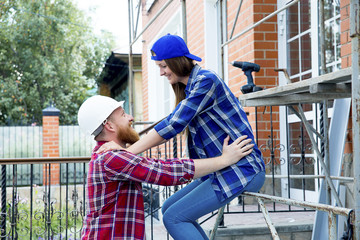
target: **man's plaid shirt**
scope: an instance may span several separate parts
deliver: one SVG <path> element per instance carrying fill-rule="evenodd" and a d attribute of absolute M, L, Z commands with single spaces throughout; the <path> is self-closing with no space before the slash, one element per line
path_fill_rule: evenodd
<path fill-rule="evenodd" d="M 141 240 L 145 239 L 145 229 L 144 208 L 142 187 L 141 183 L 144 182 L 166 186 L 184 184 L 193 178 L 195 169 L 193 161 L 189 159 L 174 159 L 167 161 L 156 159 L 151 159 L 138 156 L 124 150 L 107 152 L 99 155 L 94 152 L 105 142 L 98 142 L 98 145 L 94 148 L 91 160 L 89 164 L 89 169 L 87 179 L 87 213 L 84 220 L 84 226 L 82 234 L 82 239 L 107 239 L 130 240 L 137 239 Z"/>
<path fill-rule="evenodd" d="M 237 163 L 226 168 L 204 177 L 202 179 L 211 178 L 213 187 L 217 195 L 221 201 L 234 195 L 239 193 L 252 179 L 258 173 L 265 170 L 264 162 L 260 151 L 255 143 L 253 133 L 245 112 L 237 99 L 222 79 L 214 73 L 208 70 L 201 69 L 201 67 L 196 64 L 192 71 L 185 89 L 186 98 L 178 104 L 173 112 L 166 118 L 154 127 L 160 136 L 166 139 L 170 139 L 180 133 L 188 126 L 189 130 L 188 146 L 189 148 L 189 156 L 193 159 L 215 157 L 221 155 L 223 143 L 224 139 L 229 135 L 231 139 L 229 144 L 240 136 L 246 135 L 250 138 L 252 138 L 255 145 L 252 153 L 242 159 Z"/>

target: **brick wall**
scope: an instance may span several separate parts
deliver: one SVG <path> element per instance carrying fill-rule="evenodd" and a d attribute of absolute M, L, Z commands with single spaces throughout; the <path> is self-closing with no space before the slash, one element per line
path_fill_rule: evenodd
<path fill-rule="evenodd" d="M 229 62 L 236 60 L 254 62 L 262 66 L 260 72 L 253 74 L 254 80 L 256 84 L 267 88 L 276 86 L 278 82 L 277 74 L 274 70 L 278 58 L 277 53 L 277 18 L 273 17 L 246 34 L 229 44 Z M 206 59 L 204 57 L 204 47 L 205 43 L 204 34 L 204 1 L 194 0 L 186 0 L 187 22 L 187 41 L 190 52 L 204 59 L 199 65 L 204 67 Z M 180 1 L 173 1 L 168 7 L 148 29 L 143 33 L 143 94 L 144 120 L 148 120 L 148 73 L 147 64 L 149 43 L 153 41 L 156 35 L 166 22 L 172 17 L 172 13 L 181 8 Z M 235 29 L 235 33 L 239 33 L 244 29 L 266 16 L 277 9 L 277 0 L 267 0 L 265 1 L 244 1 L 241 10 Z M 229 87 L 237 97 L 241 94 L 240 87 L 246 84 L 246 78 L 241 69 L 229 66 Z M 270 126 L 268 123 L 270 120 L 269 109 L 259 116 L 259 135 L 262 144 L 268 139 Z M 238 0 L 228 0 L 228 23 L 227 30 L 229 36 L 231 31 L 239 4 Z M 154 4 L 149 12 L 143 12 L 143 27 L 147 24 L 167 1 L 163 0 L 159 0 Z M 255 130 L 255 111 L 253 107 L 244 109 L 249 113 L 249 121 Z M 275 126 L 278 126 L 278 107 L 273 107 L 273 118 Z M 263 107 L 258 111 L 264 112 Z M 278 135 L 278 128 L 274 134 Z"/>
<path fill-rule="evenodd" d="M 341 55 L 341 68 L 343 69 L 351 66 L 351 49 L 350 26 L 350 1 L 348 0 L 343 0 L 345 1 L 340 1 L 340 33 Z M 345 146 L 344 153 L 352 153 L 352 121 L 351 117 L 350 117 L 348 125 L 346 141 Z M 350 116 L 352 116 L 352 114 L 350 111 Z M 351 112 L 351 107 L 350 110 Z"/>
<path fill-rule="evenodd" d="M 168 20 L 172 17 L 173 13 L 177 11 L 181 6 L 179 1 L 173 1 L 163 12 L 151 25 L 143 34 L 143 39 L 142 62 L 142 76 L 143 98 L 143 120 L 148 122 L 149 118 L 149 109 L 148 100 L 149 96 L 148 87 L 148 68 L 147 61 L 149 52 L 148 51 L 150 44 L 155 38 L 160 30 Z M 147 12 L 144 6 L 146 1 L 142 1 L 142 6 L 143 4 L 142 11 L 143 11 L 142 16 L 142 23 L 145 27 L 149 21 L 158 13 L 161 8 L 168 0 L 157 0 L 153 5 L 149 11 Z"/>
<path fill-rule="evenodd" d="M 229 44 L 228 52 L 229 56 L 228 62 L 235 61 L 245 61 L 257 63 L 261 66 L 261 70 L 253 75 L 254 83 L 258 86 L 265 88 L 270 88 L 278 85 L 278 74 L 274 70 L 277 66 L 278 59 L 277 20 L 275 16 L 248 32 Z M 256 116 L 254 107 L 245 108 L 245 111 L 248 112 L 248 119 L 259 139 L 258 146 L 266 144 L 271 134 L 271 125 L 273 129 L 274 139 L 279 139 L 279 108 L 276 106 L 271 109 L 268 107 L 258 107 Z M 239 16 L 234 33 L 236 34 L 241 32 L 277 9 L 277 0 L 268 0 L 266 1 L 244 1 Z M 248 82 L 246 77 L 241 69 L 229 66 L 229 87 L 236 96 L 242 95 L 240 88 Z M 228 1 L 228 35 L 230 35 L 234 22 L 239 2 L 237 1 Z M 270 158 L 270 151 L 264 151 L 264 158 Z M 257 116 L 257 131 L 256 129 L 255 120 Z M 272 125 L 269 121 L 272 120 Z"/>
<path fill-rule="evenodd" d="M 50 107 L 43 110 L 43 157 L 51 157 L 49 158 L 59 157 L 59 114 L 60 112 L 57 108 Z M 60 181 L 60 164 L 44 164 L 43 169 L 43 174 L 44 178 L 43 181 L 44 185 L 48 185 L 50 182 L 50 185 L 59 185 Z M 51 172 L 51 179 L 48 179 L 49 175 L 49 169 Z M 50 165 L 50 170 L 49 168 Z"/>
<path fill-rule="evenodd" d="M 342 60 L 341 65 L 342 68 L 346 68 L 351 66 L 351 48 L 350 27 L 350 1 L 348 0 L 342 0 L 344 1 L 340 1 L 340 15 L 341 13 L 340 21 L 341 21 L 340 25 L 340 29 L 341 35 L 340 34 L 341 52 L 341 56 Z"/>
<path fill-rule="evenodd" d="M 204 22 L 204 1 L 197 1 L 191 0 L 193 1 L 186 1 L 187 23 L 187 44 L 191 53 L 202 58 L 202 62 L 198 63 L 201 67 L 204 67 L 206 62 L 205 55 L 205 41 L 204 37 L 205 33 L 204 28 L 205 23 Z"/>
<path fill-rule="evenodd" d="M 265 88 L 273 87 L 278 85 L 278 74 L 274 70 L 277 66 L 278 56 L 277 45 L 277 18 L 275 16 L 237 39 L 228 45 L 228 54 L 229 58 L 224 61 L 230 62 L 236 60 L 254 62 L 261 66 L 261 70 L 257 73 L 253 73 L 255 84 Z M 203 68 L 205 65 L 205 44 L 204 1 L 194 0 L 186 0 L 187 42 L 190 52 L 202 58 L 204 60 L 198 64 Z M 181 1 L 173 1 L 168 7 L 148 29 L 143 33 L 143 83 L 143 120 L 149 120 L 148 109 L 148 73 L 147 64 L 149 43 L 153 41 L 158 32 L 171 17 L 174 12 L 181 8 Z M 279 139 L 279 108 L 275 107 L 269 108 L 259 107 L 257 117 L 257 127 L 255 122 L 256 116 L 254 107 L 244 109 L 248 114 L 248 119 L 259 139 L 259 146 L 267 143 L 270 135 L 273 134 L 275 139 Z M 239 17 L 236 24 L 235 33 L 236 34 L 273 12 L 277 9 L 277 0 L 252 1 L 243 1 Z M 246 77 L 241 69 L 228 65 L 229 80 L 228 78 L 229 87 L 237 97 L 242 94 L 240 88 L 247 83 Z M 230 36 L 239 4 L 238 0 L 229 0 L 227 3 L 228 27 L 227 25 L 228 36 Z M 167 1 L 165 0 L 159 0 L 154 4 L 149 12 L 143 12 L 143 27 L 147 24 Z M 270 160 L 270 151 L 264 151 L 264 157 Z M 272 133 L 271 128 L 270 120 L 272 120 Z"/>

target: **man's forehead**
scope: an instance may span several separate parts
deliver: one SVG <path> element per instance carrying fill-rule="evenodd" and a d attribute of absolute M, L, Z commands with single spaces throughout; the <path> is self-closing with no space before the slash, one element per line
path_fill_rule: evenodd
<path fill-rule="evenodd" d="M 122 107 L 121 107 L 119 107 L 118 110 L 121 114 L 126 112 L 125 111 Z"/>
<path fill-rule="evenodd" d="M 124 109 L 121 107 L 119 107 L 115 109 L 111 114 L 111 115 L 115 113 L 116 112 L 120 112 L 118 113 L 123 114 L 124 113 Z"/>

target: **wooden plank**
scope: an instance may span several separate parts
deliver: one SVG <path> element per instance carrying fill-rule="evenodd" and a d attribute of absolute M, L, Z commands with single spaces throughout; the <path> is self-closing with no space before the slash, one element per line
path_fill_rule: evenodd
<path fill-rule="evenodd" d="M 314 94 L 317 93 L 351 93 L 351 84 L 349 83 L 317 83 L 319 84 L 314 84 L 310 86 L 310 93 Z"/>
<path fill-rule="evenodd" d="M 309 79 L 289 84 L 268 89 L 265 89 L 261 91 L 245 94 L 239 96 L 239 100 L 254 99 L 273 97 L 278 97 L 284 95 L 303 93 L 309 92 L 309 89 L 311 85 L 323 83 L 344 83 L 351 82 L 351 68 L 347 68 L 341 70 Z"/>
<path fill-rule="evenodd" d="M 311 103 L 320 102 L 327 99 L 347 98 L 351 97 L 351 93 L 325 93 L 313 94 L 307 93 L 304 93 L 300 94 L 291 94 L 283 96 L 276 96 L 260 98 L 248 99 L 239 99 L 239 100 L 244 107 L 268 106 L 277 106 L 292 105 L 300 103 Z"/>

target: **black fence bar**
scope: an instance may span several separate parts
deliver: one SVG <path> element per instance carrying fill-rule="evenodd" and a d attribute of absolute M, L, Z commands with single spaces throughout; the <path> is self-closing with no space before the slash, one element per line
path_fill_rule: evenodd
<path fill-rule="evenodd" d="M 6 197 L 7 193 L 6 186 L 6 166 L 4 165 L 2 166 L 1 167 L 1 218 L 0 216 L 1 224 L 1 229 L 0 236 L 1 236 L 5 235 L 6 231 L 6 204 L 7 206 Z M 2 240 L 5 240 L 5 237 L 1 237 Z"/>

